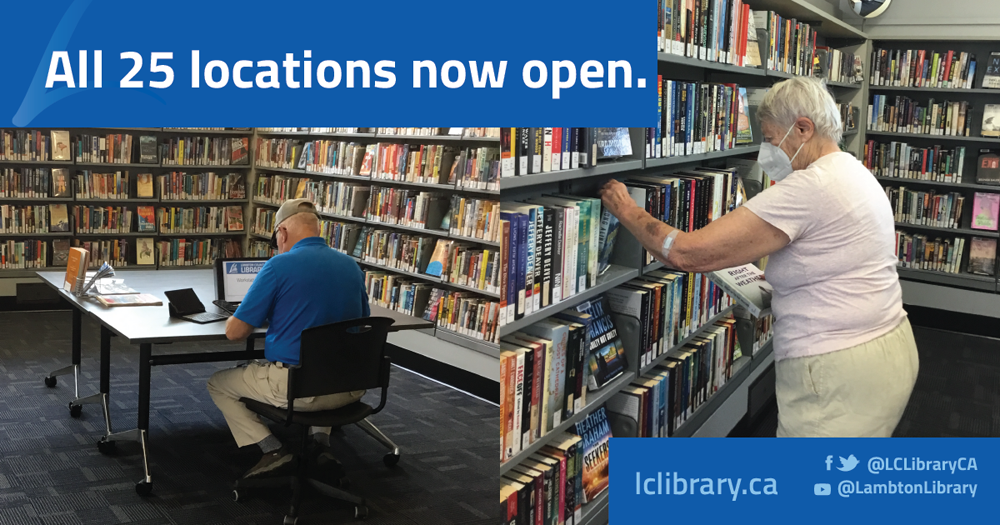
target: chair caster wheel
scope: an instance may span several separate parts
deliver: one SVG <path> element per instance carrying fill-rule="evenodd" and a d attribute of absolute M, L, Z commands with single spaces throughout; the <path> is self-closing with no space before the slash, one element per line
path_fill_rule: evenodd
<path fill-rule="evenodd" d="M 144 497 L 152 494 L 153 484 L 145 481 L 141 481 L 135 484 L 135 489 L 137 494 Z"/>
<path fill-rule="evenodd" d="M 383 456 L 383 462 L 387 467 L 391 468 L 397 465 L 400 459 L 400 455 L 391 453 L 387 453 L 387 454 Z"/>
<path fill-rule="evenodd" d="M 232 492 L 233 500 L 235 502 L 239 502 L 240 500 L 240 495 L 241 497 L 239 490 L 234 489 Z"/>
<path fill-rule="evenodd" d="M 286 515 L 283 520 L 283 525 L 296 525 L 297 523 L 297 517 L 293 517 L 289 516 Z"/>
<path fill-rule="evenodd" d="M 56 386 L 57 382 L 57 378 L 55 377 L 45 377 L 44 380 L 45 385 L 50 388 L 54 388 Z"/>
<path fill-rule="evenodd" d="M 70 404 L 69 409 L 71 417 L 76 418 L 80 417 L 82 413 L 82 405 L 74 405 Z"/>
<path fill-rule="evenodd" d="M 97 446 L 100 452 L 105 455 L 113 455 L 116 451 L 116 441 L 107 441 L 103 439 L 98 442 Z"/>
<path fill-rule="evenodd" d="M 368 510 L 367 506 L 360 505 L 355 507 L 355 519 L 365 520 L 368 516 Z"/>

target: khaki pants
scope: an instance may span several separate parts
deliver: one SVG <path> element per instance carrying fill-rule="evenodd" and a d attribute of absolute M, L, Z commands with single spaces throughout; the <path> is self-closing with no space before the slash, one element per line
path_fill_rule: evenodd
<path fill-rule="evenodd" d="M 287 391 L 288 369 L 269 362 L 252 362 L 248 366 L 219 371 L 212 375 L 207 383 L 208 390 L 213 400 L 222 412 L 239 447 L 255 444 L 272 434 L 269 429 L 254 412 L 250 411 L 239 399 L 245 397 L 281 407 L 287 407 Z M 315 411 L 336 409 L 359 400 L 365 394 L 364 390 L 324 396 L 296 399 L 294 405 L 295 411 Z M 330 428 L 314 428 L 312 432 L 330 433 Z"/>
<path fill-rule="evenodd" d="M 784 359 L 776 363 L 776 394 L 779 413 L 778 437 L 890 437 L 902 416 L 916 381 L 919 366 L 917 349 L 908 319 L 904 319 L 895 329 L 876 339 L 847 349 L 815 356 Z"/>

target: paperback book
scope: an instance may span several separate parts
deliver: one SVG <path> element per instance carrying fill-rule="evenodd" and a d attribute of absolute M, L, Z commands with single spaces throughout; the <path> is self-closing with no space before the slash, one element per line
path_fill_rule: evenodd
<path fill-rule="evenodd" d="M 582 438 L 583 450 L 583 470 L 582 479 L 583 485 L 584 503 L 592 501 L 609 487 L 609 441 L 612 435 L 605 406 L 600 406 L 594 410 L 582 421 L 575 425 L 575 432 Z"/>

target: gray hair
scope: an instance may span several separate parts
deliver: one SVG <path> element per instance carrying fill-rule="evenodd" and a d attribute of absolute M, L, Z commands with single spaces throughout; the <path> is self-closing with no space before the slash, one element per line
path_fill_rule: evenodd
<path fill-rule="evenodd" d="M 797 119 L 803 117 L 810 119 L 814 124 L 816 133 L 839 143 L 842 138 L 842 121 L 835 101 L 827 89 L 824 82 L 819 79 L 808 77 L 796 77 L 776 83 L 767 93 L 757 110 L 757 118 L 761 121 L 767 120 L 784 129 L 791 128 Z"/>

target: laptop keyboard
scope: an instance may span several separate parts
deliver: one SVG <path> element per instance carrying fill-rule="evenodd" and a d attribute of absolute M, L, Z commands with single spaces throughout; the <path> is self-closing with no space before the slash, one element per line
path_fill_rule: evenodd
<path fill-rule="evenodd" d="M 213 303 L 215 305 L 219 308 L 231 314 L 234 314 L 238 307 L 240 303 L 233 303 L 222 300 L 214 300 Z"/>

